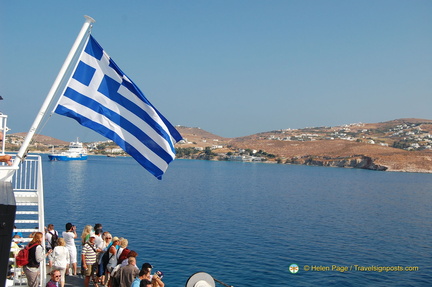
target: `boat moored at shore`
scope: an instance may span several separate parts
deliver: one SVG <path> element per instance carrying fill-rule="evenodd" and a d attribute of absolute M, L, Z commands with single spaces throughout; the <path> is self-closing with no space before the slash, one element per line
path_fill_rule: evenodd
<path fill-rule="evenodd" d="M 79 140 L 78 141 L 78 138 L 76 142 L 70 142 L 69 147 L 69 149 L 60 153 L 53 153 L 48 155 L 49 159 L 52 161 L 61 161 L 82 160 L 87 160 L 87 150 Z"/>

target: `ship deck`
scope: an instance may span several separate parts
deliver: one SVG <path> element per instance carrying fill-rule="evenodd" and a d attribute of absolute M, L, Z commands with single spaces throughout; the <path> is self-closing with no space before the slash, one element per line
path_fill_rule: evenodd
<path fill-rule="evenodd" d="M 66 276 L 65 281 L 65 287 L 85 286 L 84 285 L 84 277 L 83 279 L 82 275 L 77 275 L 75 276 Z M 94 285 L 90 282 L 89 286 L 93 286 Z M 47 281 L 48 283 L 48 280 Z"/>

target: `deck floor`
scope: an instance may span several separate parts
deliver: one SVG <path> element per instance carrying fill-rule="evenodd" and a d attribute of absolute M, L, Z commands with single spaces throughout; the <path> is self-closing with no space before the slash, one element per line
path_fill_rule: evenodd
<path fill-rule="evenodd" d="M 80 286 L 84 286 L 84 277 L 83 279 L 82 275 L 77 275 L 75 276 L 66 276 L 65 279 L 65 287 Z M 89 286 L 93 286 L 94 285 L 90 282 Z"/>

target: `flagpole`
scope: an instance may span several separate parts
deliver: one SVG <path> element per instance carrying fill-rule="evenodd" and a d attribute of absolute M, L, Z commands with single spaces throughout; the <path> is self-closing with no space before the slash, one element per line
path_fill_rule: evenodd
<path fill-rule="evenodd" d="M 34 121 L 32 126 L 29 131 L 13 163 L 13 168 L 17 168 L 19 164 L 22 160 L 31 141 L 45 114 L 53 98 L 57 94 L 64 77 L 77 53 L 82 52 L 77 50 L 83 47 L 82 43 L 87 39 L 90 30 L 95 20 L 89 16 L 85 15 L 85 22 L 82 27 L 75 41 L 54 82 L 39 112 Z"/>

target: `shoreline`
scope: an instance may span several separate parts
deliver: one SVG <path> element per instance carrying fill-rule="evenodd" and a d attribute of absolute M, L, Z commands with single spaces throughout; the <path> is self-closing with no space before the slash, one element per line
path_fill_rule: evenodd
<path fill-rule="evenodd" d="M 279 163 L 274 160 L 261 161 L 257 162 L 244 161 L 222 160 L 215 158 L 208 161 L 229 161 L 233 162 L 256 163 L 274 164 L 301 165 L 307 166 L 328 167 L 342 168 L 353 169 L 362 169 L 374 171 L 396 172 L 413 173 L 421 173 L 428 174 L 432 173 L 432 170 L 428 170 L 413 168 L 402 168 L 396 169 L 383 164 L 377 164 L 375 160 L 369 157 L 363 156 L 369 163 L 366 165 L 359 161 L 347 162 L 348 157 L 338 160 L 317 160 L 316 158 L 312 161 L 306 161 L 303 163 Z M 50 152 L 32 152 L 28 154 L 41 155 L 50 154 Z M 176 159 L 199 160 L 207 160 L 209 159 L 191 158 L 182 157 Z M 108 155 L 99 154 L 95 154 L 89 153 L 88 156 L 108 157 Z M 131 157 L 128 155 L 119 155 L 115 157 Z M 360 165 L 358 167 L 355 165 Z"/>

